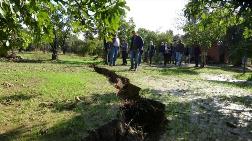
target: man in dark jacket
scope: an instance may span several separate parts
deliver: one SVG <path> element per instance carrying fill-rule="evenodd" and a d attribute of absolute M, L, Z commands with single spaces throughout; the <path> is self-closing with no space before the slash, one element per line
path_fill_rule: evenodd
<path fill-rule="evenodd" d="M 151 42 L 150 40 L 150 44 L 147 51 L 148 51 L 148 52 L 149 57 L 150 65 L 152 64 L 152 59 L 156 51 L 155 47 L 152 40 Z"/>
<path fill-rule="evenodd" d="M 184 51 L 184 44 L 182 44 L 181 40 L 179 40 L 177 45 L 176 48 L 176 65 L 182 66 L 181 65 L 182 59 Z"/>
<path fill-rule="evenodd" d="M 138 35 L 137 34 L 135 31 L 132 31 L 133 36 L 132 36 L 131 40 L 130 51 L 131 61 L 131 65 L 130 70 L 134 69 L 135 71 L 137 70 L 139 53 L 143 46 L 143 42 L 142 38 Z"/>
<path fill-rule="evenodd" d="M 195 63 L 195 67 L 198 67 L 199 61 L 199 57 L 201 52 L 200 49 L 199 45 L 195 45 L 194 50 Z"/>
<path fill-rule="evenodd" d="M 121 46 L 122 56 L 122 61 L 123 61 L 122 65 L 127 65 L 127 56 L 128 44 L 124 39 Z"/>

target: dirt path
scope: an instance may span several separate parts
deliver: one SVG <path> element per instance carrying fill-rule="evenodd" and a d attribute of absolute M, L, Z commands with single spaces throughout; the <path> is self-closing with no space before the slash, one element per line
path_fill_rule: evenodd
<path fill-rule="evenodd" d="M 215 74 L 200 74 L 197 78 L 189 77 L 190 78 L 168 76 L 158 77 L 150 75 L 146 75 L 137 79 L 133 80 L 136 83 L 156 94 L 160 95 L 162 101 L 162 96 L 171 96 L 177 98 L 177 104 L 174 108 L 180 109 L 180 105 L 185 107 L 177 111 L 176 118 L 172 117 L 171 122 L 178 122 L 178 124 L 172 124 L 168 127 L 169 131 L 167 135 L 164 135 L 163 140 L 237 140 L 252 141 L 252 99 L 251 92 L 241 87 L 237 87 L 234 85 L 242 83 L 228 75 Z M 135 74 L 131 74 L 133 79 Z M 169 103 L 167 107 L 172 106 Z M 248 85 L 252 87 L 249 83 Z"/>

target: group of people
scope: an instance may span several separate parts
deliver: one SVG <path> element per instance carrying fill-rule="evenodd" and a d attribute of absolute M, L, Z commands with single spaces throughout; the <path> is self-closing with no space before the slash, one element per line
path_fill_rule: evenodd
<path fill-rule="evenodd" d="M 119 47 L 121 46 L 122 64 L 123 65 L 127 65 L 127 61 L 128 51 L 129 50 L 130 55 L 130 59 L 131 65 L 130 70 L 134 70 L 136 71 L 138 66 L 141 64 L 143 51 L 143 47 L 144 43 L 142 37 L 141 37 L 134 31 L 132 31 L 132 34 L 130 46 L 128 44 L 126 40 L 122 40 L 122 44 L 120 46 L 120 41 L 117 35 L 112 39 L 112 42 L 110 42 L 106 43 L 105 47 L 106 57 L 106 63 L 111 66 L 115 66 L 119 51 Z"/>
<path fill-rule="evenodd" d="M 149 60 L 151 66 L 153 59 L 153 58 L 156 53 L 158 53 L 158 55 L 162 56 L 163 60 L 163 63 L 165 67 L 168 63 L 171 64 L 175 64 L 179 66 L 181 66 L 182 58 L 183 55 L 185 51 L 186 51 L 183 43 L 182 43 L 180 39 L 177 44 L 174 47 L 171 43 L 169 44 L 166 42 L 162 42 L 159 48 L 157 49 L 155 48 L 158 48 L 154 45 L 153 41 L 150 41 L 150 45 L 148 46 L 147 53 Z"/>
<path fill-rule="evenodd" d="M 127 61 L 128 53 L 130 54 L 130 70 L 137 70 L 138 66 L 140 66 L 142 61 L 142 56 L 144 52 L 144 42 L 141 36 L 140 36 L 134 31 L 132 31 L 132 35 L 130 45 L 128 45 L 127 40 L 122 40 L 121 44 L 120 41 L 117 35 L 115 35 L 111 42 L 107 42 L 105 46 L 106 56 L 106 63 L 111 66 L 115 66 L 116 65 L 116 61 L 119 53 L 119 49 L 120 47 L 122 58 L 122 65 L 127 65 Z M 159 48 L 154 45 L 153 41 L 150 41 L 149 45 L 148 46 L 146 54 L 149 61 L 149 64 L 152 65 L 153 61 L 153 57 L 156 55 L 162 56 L 162 58 L 164 66 L 168 64 L 174 64 L 178 66 L 181 66 L 183 55 L 188 56 L 189 52 L 188 53 L 188 48 L 185 48 L 184 44 L 179 39 L 174 45 L 170 43 L 170 44 L 162 42 Z M 196 47 L 194 53 L 195 51 L 195 63 L 197 67 L 198 65 L 199 59 L 198 55 L 200 51 L 198 47 Z"/>

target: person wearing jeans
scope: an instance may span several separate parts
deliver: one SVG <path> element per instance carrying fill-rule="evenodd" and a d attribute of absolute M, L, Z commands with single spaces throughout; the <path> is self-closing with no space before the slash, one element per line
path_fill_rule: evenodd
<path fill-rule="evenodd" d="M 151 66 L 152 63 L 152 59 L 156 51 L 155 47 L 152 40 L 151 42 L 150 40 L 150 44 L 148 48 L 149 60 Z"/>
<path fill-rule="evenodd" d="M 183 45 L 180 39 L 179 42 L 176 47 L 176 65 L 181 66 L 182 58 L 184 51 L 184 43 Z"/>
<path fill-rule="evenodd" d="M 131 61 L 131 69 L 134 69 L 136 71 L 138 64 L 139 54 L 139 50 L 132 50 L 130 51 Z"/>
<path fill-rule="evenodd" d="M 115 66 L 115 64 L 117 57 L 119 49 L 120 43 L 120 41 L 118 37 L 116 35 L 113 39 L 113 45 L 110 51 L 110 66 L 113 66 L 111 65 Z"/>
<path fill-rule="evenodd" d="M 139 50 L 138 61 L 138 66 L 140 66 L 142 61 L 143 48 L 142 46 Z"/>
<path fill-rule="evenodd" d="M 131 61 L 131 65 L 130 70 L 135 70 L 136 72 L 137 68 L 139 61 L 139 52 L 143 46 L 143 42 L 142 38 L 138 35 L 137 34 L 135 31 L 132 31 L 133 37 L 132 35 L 131 42 L 130 51 Z"/>
<path fill-rule="evenodd" d="M 121 47 L 122 55 L 122 61 L 123 61 L 122 65 L 127 65 L 127 56 L 128 44 L 124 39 Z"/>

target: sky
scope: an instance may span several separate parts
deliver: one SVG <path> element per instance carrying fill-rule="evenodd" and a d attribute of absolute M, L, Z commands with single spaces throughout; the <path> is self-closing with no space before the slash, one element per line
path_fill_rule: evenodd
<path fill-rule="evenodd" d="M 141 27 L 154 31 L 158 31 L 162 32 L 168 30 L 173 30 L 174 34 L 183 34 L 183 32 L 180 28 L 184 20 L 183 15 L 183 11 L 182 11 L 188 0 L 126 0 L 127 4 L 130 8 L 130 10 L 127 14 L 127 18 L 133 17 L 137 29 Z"/>

